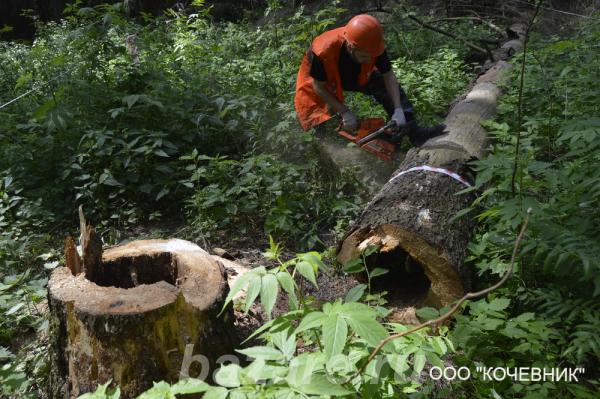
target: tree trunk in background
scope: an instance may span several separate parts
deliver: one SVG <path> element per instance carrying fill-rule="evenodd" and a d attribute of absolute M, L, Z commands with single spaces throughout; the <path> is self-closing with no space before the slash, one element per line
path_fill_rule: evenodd
<path fill-rule="evenodd" d="M 449 133 L 431 140 L 421 147 L 411 149 L 394 175 L 366 207 L 341 244 L 337 259 L 343 263 L 355 258 L 370 244 L 380 245 L 380 253 L 401 252 L 404 256 L 390 256 L 386 259 L 402 259 L 406 256 L 421 266 L 430 283 L 425 303 L 439 307 L 447 305 L 459 298 L 470 288 L 470 273 L 465 262 L 467 248 L 475 225 L 473 219 L 465 217 L 452 221 L 457 212 L 468 207 L 474 198 L 470 195 L 456 195 L 459 191 L 465 188 L 465 183 L 452 176 L 422 167 L 443 168 L 463 176 L 468 170 L 467 163 L 473 159 L 480 159 L 485 155 L 488 145 L 487 133 L 480 123 L 494 115 L 498 98 L 501 94 L 498 83 L 511 67 L 505 60 L 521 48 L 525 28 L 521 25 L 511 27 L 508 35 L 514 37 L 495 53 L 496 62 L 489 66 L 487 72 L 480 76 L 466 96 L 454 106 L 445 121 Z M 379 265 L 391 268 L 404 266 L 393 264 Z"/>
<path fill-rule="evenodd" d="M 55 269 L 48 283 L 48 293 L 51 316 L 51 360 L 50 397 L 55 398 L 76 397 L 86 392 L 94 391 L 98 385 L 111 380 L 120 387 L 123 398 L 134 397 L 152 386 L 152 382 L 164 380 L 174 382 L 186 374 L 196 377 L 215 369 L 215 359 L 224 354 L 231 354 L 236 344 L 231 309 L 218 316 L 229 290 L 224 266 L 201 248 L 187 241 L 174 239 L 138 241 L 106 250 L 93 281 L 88 280 L 83 272 L 75 277 L 66 266 Z M 205 356 L 206 361 L 198 361 L 199 355 Z"/>

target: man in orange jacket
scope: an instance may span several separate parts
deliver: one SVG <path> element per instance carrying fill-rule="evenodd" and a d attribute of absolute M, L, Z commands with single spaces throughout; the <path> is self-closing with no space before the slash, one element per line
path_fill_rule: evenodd
<path fill-rule="evenodd" d="M 405 127 L 409 137 L 413 145 L 421 145 L 428 139 L 442 134 L 445 126 L 441 125 L 430 128 L 419 128 L 414 117 L 413 108 L 404 91 L 400 86 L 392 69 L 385 47 L 382 27 L 377 19 L 367 14 L 361 14 L 352 18 L 346 26 L 328 31 L 316 37 L 304 57 L 297 76 L 295 103 L 296 113 L 304 131 L 314 127 L 319 131 L 323 129 L 323 123 L 330 119 L 332 111 L 341 116 L 344 128 L 348 130 L 356 130 L 358 122 L 356 116 L 344 103 L 343 91 L 356 91 L 372 96 L 384 107 L 389 117 L 401 127 Z"/>

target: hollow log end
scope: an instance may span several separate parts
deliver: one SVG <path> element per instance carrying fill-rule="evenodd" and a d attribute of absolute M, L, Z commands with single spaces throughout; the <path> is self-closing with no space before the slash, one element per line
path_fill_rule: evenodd
<path fill-rule="evenodd" d="M 450 262 L 449 257 L 442 248 L 434 246 L 415 234 L 392 225 L 381 225 L 379 226 L 359 229 L 354 231 L 345 238 L 340 247 L 337 258 L 340 263 L 344 264 L 351 260 L 359 258 L 364 250 L 370 245 L 379 245 L 379 253 L 391 253 L 395 251 L 403 251 L 422 268 L 430 282 L 430 286 L 425 301 L 426 305 L 440 308 L 448 305 L 463 296 L 465 291 L 456 267 Z M 383 265 L 391 268 L 396 265 Z"/>

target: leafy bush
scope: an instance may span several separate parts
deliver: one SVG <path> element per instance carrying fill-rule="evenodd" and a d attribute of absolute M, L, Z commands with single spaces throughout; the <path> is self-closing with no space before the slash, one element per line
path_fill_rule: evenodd
<path fill-rule="evenodd" d="M 264 228 L 265 233 L 282 238 L 293 239 L 298 247 L 311 248 L 320 241 L 319 236 L 328 226 L 335 226 L 340 232 L 358 212 L 360 200 L 356 196 L 356 188 L 351 180 L 341 179 L 333 183 L 319 181 L 318 165 L 312 163 L 305 167 L 284 162 L 272 156 L 266 155 L 249 156 L 239 160 L 232 160 L 221 157 L 206 157 L 194 153 L 182 159 L 191 161 L 194 169 L 192 178 L 196 185 L 200 187 L 189 203 L 188 209 L 193 218 L 192 225 L 206 235 L 217 229 L 221 230 L 225 229 L 241 236 Z"/>
<path fill-rule="evenodd" d="M 425 60 L 414 61 L 404 57 L 399 58 L 393 62 L 393 68 L 402 86 L 409 96 L 419 119 L 424 125 L 438 123 L 448 111 L 449 104 L 463 91 L 468 82 L 469 78 L 465 64 L 456 51 L 442 47 Z"/>
<path fill-rule="evenodd" d="M 500 275 L 506 271 L 516 231 L 523 222 L 526 208 L 533 210 L 530 226 L 521 250 L 517 273 L 504 293 L 516 299 L 512 308 L 507 308 L 507 323 L 528 314 L 522 329 L 529 343 L 518 347 L 520 354 L 503 344 L 498 346 L 510 351 L 511 362 L 522 358 L 522 364 L 544 364 L 548 367 L 555 367 L 559 364 L 586 368 L 585 384 L 576 387 L 572 384 L 534 384 L 524 387 L 520 384 L 493 389 L 500 394 L 504 393 L 522 397 L 542 397 L 564 395 L 579 397 L 593 397 L 592 392 L 596 387 L 589 372 L 599 364 L 600 340 L 592 332 L 598 329 L 598 309 L 600 305 L 599 246 L 596 238 L 600 233 L 600 214 L 598 210 L 600 173 L 597 167 L 600 142 L 600 126 L 595 116 L 597 108 L 593 99 L 600 98 L 600 90 L 595 59 L 598 55 L 597 41 L 600 37 L 600 25 L 593 20 L 584 25 L 579 35 L 569 40 L 534 41 L 526 70 L 523 94 L 523 124 L 519 125 L 517 108 L 518 88 L 514 86 L 507 87 L 508 94 L 501 100 L 498 119 L 485 125 L 495 138 L 490 156 L 472 163 L 477 173 L 476 187 L 481 193 L 473 208 L 479 210 L 480 231 L 471 246 L 471 258 L 482 276 Z M 491 355 L 489 347 L 507 336 L 505 328 L 476 333 L 485 344 L 481 347 L 466 344 L 470 358 L 489 362 L 500 361 L 498 356 Z M 479 316 L 475 315 L 458 323 L 474 325 Z M 517 135 L 520 135 L 520 146 L 516 151 Z M 487 394 L 493 388 L 481 386 Z M 504 321 L 499 320 L 499 327 L 505 326 Z"/>

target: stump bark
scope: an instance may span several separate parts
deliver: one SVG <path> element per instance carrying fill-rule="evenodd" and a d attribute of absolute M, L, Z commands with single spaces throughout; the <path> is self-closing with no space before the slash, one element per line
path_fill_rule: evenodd
<path fill-rule="evenodd" d="M 174 382 L 179 379 L 185 353 L 201 354 L 210 360 L 211 371 L 218 356 L 231 353 L 236 344 L 232 328 L 232 313 L 230 309 L 218 316 L 229 290 L 223 265 L 195 244 L 180 239 L 135 241 L 128 244 L 107 249 L 102 255 L 102 260 L 91 282 L 83 272 L 75 276 L 66 266 L 54 270 L 48 284 L 48 293 L 51 316 L 51 377 L 50 396 L 54 398 L 76 397 L 83 393 L 95 390 L 98 385 L 111 379 L 119 385 L 124 398 L 134 397 L 152 386 L 152 382 L 164 380 Z M 198 375 L 198 369 L 188 373 L 192 376 Z"/>
<path fill-rule="evenodd" d="M 461 297 L 470 287 L 470 272 L 465 260 L 467 249 L 475 224 L 474 219 L 465 217 L 453 220 L 454 216 L 473 202 L 472 194 L 456 195 L 467 185 L 447 174 L 421 167 L 442 168 L 469 180 L 468 161 L 484 157 L 489 143 L 487 134 L 480 123 L 494 115 L 501 91 L 498 85 L 511 67 L 505 60 L 521 49 L 525 30 L 521 24 L 509 28 L 509 40 L 495 54 L 496 62 L 487 65 L 487 71 L 478 78 L 466 95 L 451 110 L 445 121 L 448 133 L 430 140 L 421 147 L 411 149 L 391 178 L 368 204 L 341 243 L 338 252 L 338 261 L 345 263 L 358 257 L 369 244 L 379 245 L 378 265 L 394 269 L 410 269 L 409 265 L 419 264 L 428 280 L 425 303 L 432 306 L 441 307 L 449 304 Z M 411 278 L 406 274 L 394 274 L 395 278 Z M 394 282 L 390 281 L 388 291 L 393 289 Z"/>

